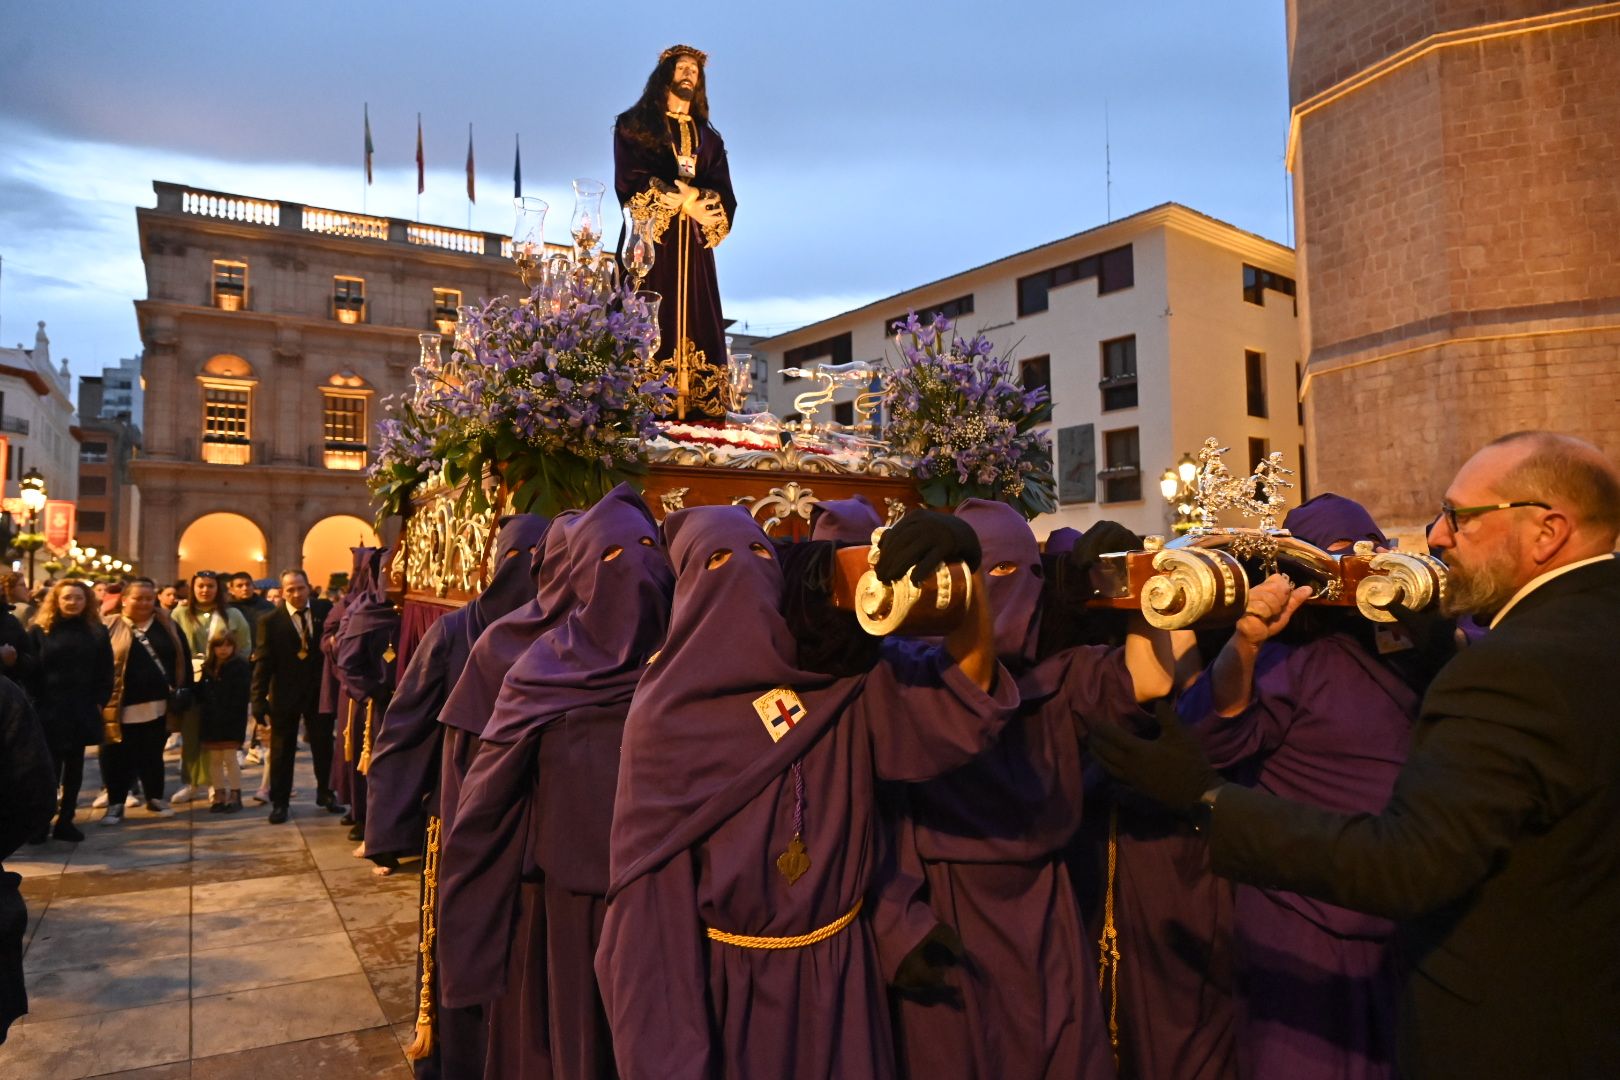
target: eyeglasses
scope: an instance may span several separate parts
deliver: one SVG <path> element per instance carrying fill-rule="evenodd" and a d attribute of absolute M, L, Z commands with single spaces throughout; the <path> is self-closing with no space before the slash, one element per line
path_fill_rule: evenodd
<path fill-rule="evenodd" d="M 1539 501 L 1514 501 L 1495 504 L 1488 504 L 1465 507 L 1455 507 L 1443 501 L 1441 505 L 1441 516 L 1446 522 L 1451 532 L 1456 533 L 1459 528 L 1459 520 L 1481 514 L 1509 508 L 1534 507 L 1549 510 L 1553 509 L 1549 504 Z"/>

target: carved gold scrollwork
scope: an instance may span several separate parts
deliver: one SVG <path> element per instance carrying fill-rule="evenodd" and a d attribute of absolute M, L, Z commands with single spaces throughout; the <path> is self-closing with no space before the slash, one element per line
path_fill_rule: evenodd
<path fill-rule="evenodd" d="M 1247 581 L 1242 566 L 1231 554 L 1217 549 L 1167 548 L 1154 555 L 1153 567 L 1160 572 L 1147 581 L 1141 592 L 1141 611 L 1150 624 L 1161 629 L 1186 629 L 1215 614 L 1240 610 L 1247 597 Z"/>
<path fill-rule="evenodd" d="M 739 496 L 732 500 L 732 505 L 745 507 L 757 521 L 765 512 L 771 515 L 761 521 L 761 527 L 768 534 L 782 521 L 795 515 L 809 521 L 811 509 L 818 501 L 810 488 L 802 488 L 795 482 L 790 482 L 782 487 L 772 488 L 765 497 Z"/>
<path fill-rule="evenodd" d="M 406 579 L 412 587 L 445 597 L 453 590 L 465 593 L 475 592 L 481 587 L 484 576 L 484 560 L 496 516 L 493 507 L 469 517 L 458 515 L 453 492 L 441 489 L 421 502 L 408 520 L 403 540 Z"/>
<path fill-rule="evenodd" d="M 1422 611 L 1437 605 L 1445 598 L 1448 571 L 1442 561 L 1426 554 L 1402 552 L 1384 552 L 1373 557 L 1369 564 L 1370 574 L 1361 580 L 1356 590 L 1357 609 L 1370 621 L 1388 623 L 1397 621 L 1391 610 L 1398 606 L 1410 611 Z"/>

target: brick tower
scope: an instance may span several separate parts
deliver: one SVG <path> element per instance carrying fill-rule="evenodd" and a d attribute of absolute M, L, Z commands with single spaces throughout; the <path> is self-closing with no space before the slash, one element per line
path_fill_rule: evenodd
<path fill-rule="evenodd" d="M 1620 460 L 1620 2 L 1579 6 L 1534 0 L 1288 0 L 1292 120 L 1289 150 L 1296 204 L 1311 487 L 1361 499 L 1390 530 L 1412 537 L 1433 517 L 1446 482 L 1468 453 L 1496 435 L 1523 428 L 1550 428 L 1582 435 Z"/>

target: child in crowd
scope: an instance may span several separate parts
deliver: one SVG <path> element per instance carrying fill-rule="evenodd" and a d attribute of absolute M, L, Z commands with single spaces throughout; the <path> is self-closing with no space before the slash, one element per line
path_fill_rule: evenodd
<path fill-rule="evenodd" d="M 237 645 L 227 627 L 220 623 L 210 638 L 197 689 L 201 712 L 199 730 L 203 748 L 206 753 L 212 790 L 211 813 L 234 813 L 242 809 L 242 787 L 240 767 L 236 754 L 241 742 L 242 718 L 247 712 L 250 694 L 251 670 L 249 662 L 237 654 Z"/>

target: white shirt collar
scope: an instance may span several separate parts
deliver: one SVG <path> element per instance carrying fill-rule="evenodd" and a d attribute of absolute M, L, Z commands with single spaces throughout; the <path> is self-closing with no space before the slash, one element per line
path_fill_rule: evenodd
<path fill-rule="evenodd" d="M 301 611 L 307 611 L 308 607 L 301 609 L 296 608 L 289 602 L 284 602 L 284 606 L 290 616 L 296 621 Z"/>
<path fill-rule="evenodd" d="M 1614 553 L 1607 553 L 1563 565 L 1540 575 L 1523 586 L 1494 617 L 1488 625 L 1494 630 L 1512 608 L 1533 591 L 1559 576 L 1579 568 L 1614 558 Z"/>

